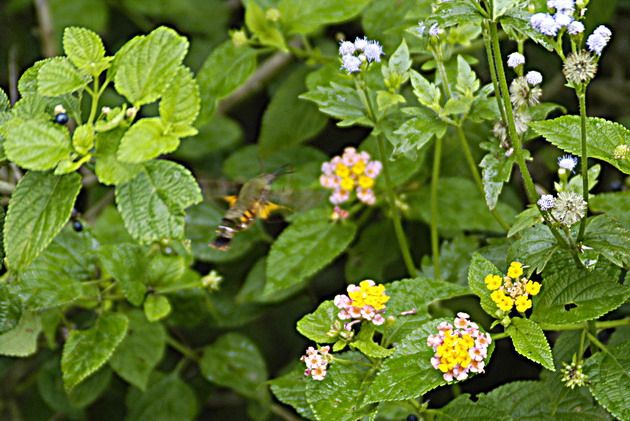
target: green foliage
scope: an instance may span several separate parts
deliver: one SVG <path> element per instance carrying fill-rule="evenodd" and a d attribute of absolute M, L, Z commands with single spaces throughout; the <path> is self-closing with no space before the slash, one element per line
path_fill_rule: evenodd
<path fill-rule="evenodd" d="M 63 159 L 67 159 L 72 151 L 70 139 L 66 128 L 57 126 L 47 122 L 33 120 L 24 122 L 16 120 L 12 120 L 7 128 L 6 141 L 4 145 L 7 157 L 22 166 L 28 169 L 42 171 L 53 169 Z"/>
<path fill-rule="evenodd" d="M 555 371 L 552 358 L 551 350 L 546 338 L 541 328 L 534 322 L 528 319 L 515 317 L 511 319 L 511 323 L 506 330 L 513 342 L 514 347 L 518 353 L 535 362 L 539 363 L 549 370 Z"/>
<path fill-rule="evenodd" d="M 192 388 L 179 378 L 175 372 L 166 376 L 160 375 L 154 375 L 154 381 L 150 382 L 151 386 L 141 395 L 137 390 L 132 389 L 127 397 L 127 401 L 128 413 L 125 419 L 128 421 L 138 421 L 148 419 L 158 419 L 166 421 L 187 420 L 194 420 L 198 411 L 197 406 L 197 398 Z"/>
<path fill-rule="evenodd" d="M 488 290 L 484 281 L 487 276 L 491 274 L 493 275 L 504 276 L 492 263 L 476 252 L 473 256 L 468 273 L 468 285 L 480 299 L 480 305 L 489 315 L 494 316 L 501 313 L 497 306 L 490 296 L 490 290 Z"/>
<path fill-rule="evenodd" d="M 332 301 L 325 301 L 319 305 L 315 312 L 307 315 L 297 322 L 297 329 L 299 333 L 311 340 L 318 343 L 331 343 L 335 341 L 332 336 L 327 335 L 332 325 L 337 318 L 337 314 L 339 313 L 339 309 L 334 305 Z"/>
<path fill-rule="evenodd" d="M 0 335 L 0 355 L 15 357 L 26 357 L 34 354 L 37 350 L 37 340 L 42 328 L 40 317 L 36 314 L 31 312 L 23 312 L 17 326 L 7 332 Z"/>

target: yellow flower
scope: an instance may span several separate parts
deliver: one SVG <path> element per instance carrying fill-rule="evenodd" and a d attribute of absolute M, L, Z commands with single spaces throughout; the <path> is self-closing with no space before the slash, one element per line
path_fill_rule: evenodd
<path fill-rule="evenodd" d="M 513 306 L 514 302 L 515 301 L 511 298 L 507 296 L 505 296 L 505 298 L 499 302 L 498 301 L 497 305 L 501 311 L 507 312 L 511 310 Z"/>
<path fill-rule="evenodd" d="M 507 275 L 511 278 L 516 279 L 522 275 L 523 273 L 522 264 L 519 262 L 514 261 L 516 262 L 512 262 L 508 270 Z"/>
<path fill-rule="evenodd" d="M 538 294 L 540 290 L 541 286 L 541 284 L 537 282 L 533 281 L 528 281 L 525 286 L 526 292 L 533 296 Z"/>
<path fill-rule="evenodd" d="M 365 162 L 362 160 L 360 160 L 356 162 L 352 168 L 352 172 L 357 175 L 361 175 L 364 172 L 365 168 Z"/>
<path fill-rule="evenodd" d="M 502 283 L 502 279 L 501 277 L 497 275 L 490 274 L 488 275 L 487 275 L 484 281 L 486 285 L 489 290 L 496 290 L 500 287 Z"/>
<path fill-rule="evenodd" d="M 367 189 L 367 188 L 371 188 L 374 184 L 374 179 L 364 175 L 362 175 L 361 177 L 360 175 L 358 182 L 360 187 Z"/>
<path fill-rule="evenodd" d="M 525 295 L 521 295 L 523 296 L 518 297 L 515 302 L 517 311 L 522 312 L 523 312 L 532 307 L 532 301 Z"/>
<path fill-rule="evenodd" d="M 500 302 L 506 297 L 504 292 L 500 290 L 497 290 L 492 293 L 491 294 L 491 298 L 494 302 L 498 304 Z"/>
<path fill-rule="evenodd" d="M 348 177 L 343 177 L 340 183 L 340 187 L 344 190 L 350 191 L 353 189 L 354 185 L 354 181 L 352 178 Z M 346 169 L 348 168 L 344 166 Z"/>
<path fill-rule="evenodd" d="M 338 163 L 336 166 L 335 173 L 339 176 L 343 178 L 348 177 L 350 174 L 350 170 L 347 166 L 342 163 Z"/>

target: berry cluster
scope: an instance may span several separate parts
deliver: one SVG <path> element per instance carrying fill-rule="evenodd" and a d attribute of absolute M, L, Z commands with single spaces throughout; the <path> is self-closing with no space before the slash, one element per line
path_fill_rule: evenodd
<path fill-rule="evenodd" d="M 341 56 L 342 64 L 341 68 L 347 71 L 348 74 L 361 71 L 361 66 L 363 62 L 380 62 L 380 56 L 384 54 L 382 48 L 378 42 L 368 40 L 367 37 L 361 38 L 357 37 L 354 42 L 348 41 L 344 41 L 340 42 L 339 53 Z"/>
<path fill-rule="evenodd" d="M 382 325 L 385 320 L 382 315 L 385 311 L 385 303 L 391 298 L 385 292 L 385 288 L 383 284 L 376 285 L 374 281 L 370 280 L 365 280 L 360 282 L 359 286 L 352 284 L 347 287 L 348 295 L 337 295 L 334 300 L 334 305 L 341 310 L 337 316 L 343 320 L 355 320 L 350 323 L 346 323 L 345 330 L 349 330 L 351 324 L 365 320 L 370 321 L 376 325 Z"/>
<path fill-rule="evenodd" d="M 300 360 L 305 363 L 307 368 L 304 373 L 305 376 L 311 376 L 315 380 L 323 380 L 327 374 L 327 367 L 329 362 L 332 361 L 332 355 L 329 354 L 330 346 L 324 346 L 319 351 L 313 347 L 309 347 L 306 351 L 306 354 L 301 357 Z"/>
<path fill-rule="evenodd" d="M 523 265 L 519 262 L 512 262 L 505 277 L 492 274 L 487 275 L 484 281 L 488 289 L 493 291 L 490 296 L 494 302 L 501 311 L 508 312 L 515 306 L 518 312 L 523 312 L 532 307 L 532 302 L 529 296 L 533 296 L 538 294 L 541 287 L 540 283 L 526 279 L 523 275 Z"/>

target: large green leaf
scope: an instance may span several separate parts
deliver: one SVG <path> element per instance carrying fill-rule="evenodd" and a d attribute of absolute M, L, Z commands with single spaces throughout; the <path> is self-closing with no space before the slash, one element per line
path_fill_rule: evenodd
<path fill-rule="evenodd" d="M 285 229 L 272 245 L 267 264 L 267 282 L 262 295 L 268 296 L 301 282 L 315 273 L 344 251 L 353 239 L 356 233 L 356 226 L 352 221 L 333 222 L 328 219 L 328 212 L 317 209 L 306 213 L 295 219 L 289 227 Z"/>
<path fill-rule="evenodd" d="M 321 381 L 311 379 L 307 380 L 307 399 L 317 419 L 322 420 L 352 421 L 375 412 L 376 405 L 363 403 L 363 396 L 370 384 L 372 374 L 369 366 L 353 364 L 338 364 L 332 363 L 328 368 L 328 373 L 325 379 Z M 339 355 L 340 358 L 356 362 L 368 363 L 367 359 L 358 352 L 347 352 Z"/>
<path fill-rule="evenodd" d="M 130 180 L 142 169 L 143 165 L 125 162 L 118 160 L 118 152 L 123 135 L 128 131 L 122 128 L 98 133 L 96 140 L 96 162 L 95 171 L 101 184 L 114 185 L 124 183 Z"/>
<path fill-rule="evenodd" d="M 393 133 L 389 138 L 394 147 L 393 153 L 397 155 L 405 154 L 411 151 L 412 153 L 426 149 L 434 136 L 439 138 L 443 136 L 448 126 L 433 112 L 423 108 L 417 108 L 413 115 L 414 117 L 407 120 L 396 130 Z"/>
<path fill-rule="evenodd" d="M 19 322 L 16 327 L 0 336 L 0 355 L 15 357 L 26 357 L 34 354 L 37 350 L 37 339 L 42 328 L 40 317 L 37 314 L 29 312 L 23 312 Z"/>
<path fill-rule="evenodd" d="M 555 371 L 551 350 L 548 342 L 541 328 L 534 322 L 528 319 L 517 317 L 513 317 L 506 331 L 512 340 L 514 347 L 518 353 L 535 362 L 539 363 L 549 370 Z"/>
<path fill-rule="evenodd" d="M 503 313 L 497 306 L 491 298 L 491 292 L 486 286 L 484 281 L 487 275 L 491 274 L 503 277 L 505 275 L 500 272 L 496 266 L 476 252 L 473 256 L 469 269 L 468 276 L 468 283 L 470 287 L 479 298 L 481 307 L 490 315 L 494 317 L 501 317 Z"/>
<path fill-rule="evenodd" d="M 336 307 L 332 301 L 328 300 L 320 304 L 316 311 L 303 317 L 297 323 L 297 329 L 299 333 L 311 340 L 318 343 L 333 343 L 336 339 L 327 335 L 335 321 L 338 320 L 337 315 L 340 310 Z"/>
<path fill-rule="evenodd" d="M 440 409 L 440 414 L 437 419 L 439 421 L 453 420 L 464 421 L 485 421 L 491 419 L 504 420 L 507 415 L 498 407 L 491 405 L 491 402 L 487 402 L 483 405 L 478 404 L 470 400 L 468 394 L 462 394 L 448 403 L 447 405 Z"/>
<path fill-rule="evenodd" d="M 7 263 L 10 269 L 18 271 L 23 269 L 35 259 L 48 245 L 59 232 L 70 216 L 76 198 L 81 188 L 81 177 L 75 173 L 59 176 L 46 173 L 30 171 L 22 178 L 11 198 L 4 227 L 4 240 Z"/>
<path fill-rule="evenodd" d="M 81 73 L 72 63 L 67 57 L 55 57 L 44 64 L 39 70 L 37 78 L 38 92 L 41 96 L 54 97 L 73 92 L 85 87 L 89 81 Z"/>
<path fill-rule="evenodd" d="M 505 155 L 505 151 L 497 145 L 491 144 L 493 148 L 483 159 L 479 165 L 482 169 L 483 183 L 486 203 L 490 209 L 494 209 L 497 203 L 504 184 L 510 180 L 512 169 L 516 160 L 517 153 L 513 153 L 508 156 Z"/>
<path fill-rule="evenodd" d="M 588 224 L 585 234 L 584 245 L 591 247 L 599 252 L 605 257 L 615 264 L 626 268 L 630 268 L 630 230 L 626 229 L 619 221 L 607 215 L 600 215 L 591 219 Z"/>
<path fill-rule="evenodd" d="M 159 106 L 160 116 L 167 124 L 179 124 L 189 126 L 195 121 L 200 109 L 200 95 L 199 88 L 190 69 L 184 66 L 180 66 L 169 87 L 164 93 Z"/>
<path fill-rule="evenodd" d="M 145 284 L 146 272 L 148 263 L 145 250 L 140 246 L 133 244 L 117 244 L 105 246 L 99 249 L 99 257 L 103 267 L 120 285 L 123 293 L 129 302 L 137 306 L 142 304 L 147 289 Z"/>
<path fill-rule="evenodd" d="M 137 390 L 131 389 L 126 399 L 127 403 L 128 411 L 125 421 L 142 421 L 149 420 L 172 421 L 193 421 L 198 413 L 196 395 L 193 389 L 178 377 L 177 370 L 166 376 L 156 376 L 149 382 L 150 386 L 142 395 Z"/>
<path fill-rule="evenodd" d="M 64 29 L 63 42 L 64 51 L 69 59 L 75 66 L 88 72 L 93 75 L 97 75 L 109 66 L 109 60 L 105 58 L 105 50 L 102 42 L 99 36 L 95 33 L 86 28 L 72 27 L 68 27 Z"/>
<path fill-rule="evenodd" d="M 179 35 L 172 29 L 165 27 L 159 27 L 146 36 L 135 38 L 117 62 L 114 79 L 116 90 L 123 95 L 136 107 L 153 102 L 161 96 L 177 72 L 182 61 L 187 52 L 189 44 L 185 37 Z"/>
<path fill-rule="evenodd" d="M 618 145 L 630 145 L 630 131 L 620 124 L 600 118 L 590 117 L 587 121 L 587 148 L 588 156 L 606 161 L 625 173 L 630 175 L 630 162 L 626 159 L 614 159 L 614 150 Z M 530 127 L 552 144 L 565 151 L 579 156 L 581 152 L 581 128 L 580 117 L 575 115 L 568 115 L 549 120 L 534 122 L 530 123 Z"/>
<path fill-rule="evenodd" d="M 589 389 L 597 401 L 603 406 L 612 414 L 621 420 L 626 420 L 630 419 L 630 395 L 628 392 L 628 384 L 630 384 L 630 342 L 627 341 L 619 345 L 608 348 L 608 352 L 599 352 L 587 359 L 584 367 L 584 371 L 588 378 Z"/>
<path fill-rule="evenodd" d="M 19 296 L 4 282 L 0 284 L 0 334 L 3 334 L 15 328 L 18 324 L 22 315 L 22 303 Z"/>
<path fill-rule="evenodd" d="M 292 371 L 282 376 L 269 381 L 271 390 L 278 400 L 293 407 L 299 414 L 308 419 L 314 419 L 314 414 L 307 400 L 307 387 L 309 382 L 304 375 L 304 365 L 299 362 Z"/>
<path fill-rule="evenodd" d="M 281 13 L 281 22 L 288 33 L 302 33 L 304 34 L 312 32 L 321 26 L 328 24 L 342 22 L 350 19 L 357 15 L 371 0 L 348 0 L 343 2 L 339 2 L 334 0 L 320 0 L 316 1 L 306 0 L 281 0 L 278 7 Z"/>
<path fill-rule="evenodd" d="M 166 332 L 163 326 L 159 323 L 149 323 L 141 311 L 134 311 L 127 314 L 129 321 L 128 334 L 116 350 L 109 361 L 110 365 L 118 375 L 130 383 L 144 391 L 146 389 L 150 374 L 162 358 L 165 350 Z"/>
<path fill-rule="evenodd" d="M 83 331 L 73 330 L 69 334 L 63 349 L 62 362 L 63 381 L 66 389 L 71 390 L 77 385 L 97 370 L 108 361 L 114 351 L 124 338 L 127 332 L 128 320 L 122 313 L 103 312 L 91 328 Z"/>
<path fill-rule="evenodd" d="M 148 243 L 165 238 L 174 238 L 181 239 L 184 235 L 184 212 L 186 208 L 202 200 L 200 189 L 190 172 L 182 166 L 173 162 L 162 160 L 147 162 L 138 175 L 127 183 L 117 186 L 116 191 L 116 199 L 118 207 L 128 231 L 134 238 L 143 243 Z"/>
<path fill-rule="evenodd" d="M 538 224 L 522 232 L 519 239 L 510 245 L 508 252 L 507 260 L 521 262 L 531 268 L 527 271 L 533 272 L 535 270 L 540 273 L 554 253 L 558 250 L 558 246 L 554 237 L 550 230 L 546 225 Z"/>
<path fill-rule="evenodd" d="M 180 142 L 178 138 L 168 133 L 167 128 L 163 120 L 158 117 L 142 119 L 129 128 L 122 137 L 117 154 L 117 158 L 121 161 L 127 163 L 139 163 L 144 162 L 163 154 L 174 151 L 178 147 Z"/>
<path fill-rule="evenodd" d="M 601 193 L 593 197 L 589 201 L 589 206 L 592 211 L 597 212 L 603 212 L 616 218 L 628 229 L 630 229 L 630 191 L 620 191 L 622 192 L 606 193 Z"/>
<path fill-rule="evenodd" d="M 53 169 L 62 159 L 69 159 L 72 150 L 70 138 L 66 127 L 47 122 L 35 120 L 12 122 L 7 127 L 4 148 L 8 158 L 26 169 L 42 171 Z"/>

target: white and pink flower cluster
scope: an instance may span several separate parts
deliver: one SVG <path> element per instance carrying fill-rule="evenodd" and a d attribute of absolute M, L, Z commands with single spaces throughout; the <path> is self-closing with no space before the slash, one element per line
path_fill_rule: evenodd
<path fill-rule="evenodd" d="M 376 198 L 373 189 L 376 177 L 382 172 L 382 163 L 377 160 L 370 161 L 370 156 L 366 151 L 358 152 L 354 147 L 346 147 L 342 156 L 334 156 L 331 161 L 322 163 L 322 174 L 320 177 L 320 184 L 325 188 L 334 190 L 329 199 L 331 203 L 338 205 L 349 200 L 351 192 L 355 189 L 358 200 L 368 205 L 374 205 Z"/>
<path fill-rule="evenodd" d="M 469 320 L 469 315 L 460 311 L 454 321 L 454 325 L 444 321 L 438 325 L 439 333 L 428 336 L 427 345 L 435 350 L 435 355 L 431 359 L 432 366 L 443 373 L 443 378 L 449 382 L 455 380 L 461 381 L 467 378 L 469 373 L 483 373 L 485 365 L 484 359 L 488 356 L 488 348 L 492 341 L 490 334 L 480 331 L 477 324 Z"/>
<path fill-rule="evenodd" d="M 325 346 L 318 350 L 311 346 L 306 350 L 306 354 L 299 359 L 306 364 L 306 369 L 304 373 L 305 376 L 310 376 L 315 380 L 323 380 L 327 374 L 327 367 L 329 362 L 332 361 L 332 355 L 329 354 L 330 346 Z"/>
<path fill-rule="evenodd" d="M 389 296 L 385 294 L 385 288 L 383 284 L 376 285 L 374 281 L 370 280 L 365 280 L 360 282 L 359 286 L 352 284 L 347 287 L 348 295 L 337 295 L 334 300 L 335 306 L 341 310 L 337 316 L 342 320 L 353 320 L 350 322 L 346 322 L 344 328 L 349 331 L 353 324 L 366 320 L 371 322 L 376 325 L 382 325 L 385 320 L 382 315 L 385 311 L 385 303 L 389 300 Z"/>

